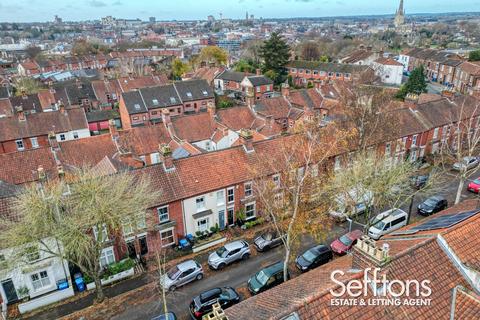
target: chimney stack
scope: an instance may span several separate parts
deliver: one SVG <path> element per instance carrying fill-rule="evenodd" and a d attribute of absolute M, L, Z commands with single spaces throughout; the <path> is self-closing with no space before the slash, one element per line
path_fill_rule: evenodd
<path fill-rule="evenodd" d="M 381 248 L 377 248 L 376 241 L 365 235 L 358 239 L 357 244 L 353 248 L 353 260 L 352 264 L 353 268 L 362 269 L 370 267 L 381 267 L 386 264 L 389 260 L 389 245 L 385 243 Z"/>
<path fill-rule="evenodd" d="M 161 158 L 165 171 L 171 171 L 175 169 L 173 161 L 172 152 L 170 147 L 166 144 L 162 144 L 159 149 Z"/>
<path fill-rule="evenodd" d="M 167 109 L 163 109 L 162 112 L 162 120 L 165 126 L 169 126 L 167 125 L 171 124 L 171 120 L 170 111 Z"/>
<path fill-rule="evenodd" d="M 54 150 L 58 150 L 59 148 L 59 144 L 56 138 L 56 135 L 54 131 L 50 131 L 48 134 L 48 139 L 50 147 Z"/>
<path fill-rule="evenodd" d="M 115 120 L 114 119 L 110 119 L 108 123 L 109 128 L 109 132 L 111 136 L 112 140 L 117 140 L 119 136 L 115 122 Z"/>
<path fill-rule="evenodd" d="M 249 153 L 254 152 L 253 141 L 253 136 L 252 132 L 248 129 L 241 129 L 240 132 L 240 138 L 244 148 L 247 153 Z"/>
<path fill-rule="evenodd" d="M 26 119 L 25 112 L 23 111 L 23 107 L 21 106 L 15 106 L 15 111 L 17 115 L 19 121 L 25 121 Z"/>
<path fill-rule="evenodd" d="M 281 92 L 282 96 L 286 98 L 289 97 L 290 91 L 289 84 L 287 83 L 283 83 L 281 86 Z"/>
<path fill-rule="evenodd" d="M 214 119 L 216 114 L 216 108 L 214 103 L 210 102 L 209 102 L 207 106 L 207 110 L 211 118 Z"/>
<path fill-rule="evenodd" d="M 65 107 L 65 106 L 62 102 L 59 106 L 59 110 L 61 114 L 65 114 L 66 116 Z"/>
<path fill-rule="evenodd" d="M 404 102 L 405 106 L 413 110 L 416 110 L 417 104 L 419 99 L 419 95 L 413 93 L 409 93 L 405 98 Z"/>

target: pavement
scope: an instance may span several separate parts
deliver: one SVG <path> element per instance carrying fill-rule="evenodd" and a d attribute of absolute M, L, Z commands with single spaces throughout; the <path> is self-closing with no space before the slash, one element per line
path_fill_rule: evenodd
<path fill-rule="evenodd" d="M 246 287 L 248 279 L 263 267 L 283 259 L 283 247 L 280 246 L 264 253 L 255 254 L 252 247 L 252 255 L 249 260 L 232 264 L 221 271 L 214 271 L 205 269 L 205 276 L 202 280 L 193 282 L 172 292 L 167 294 L 166 300 L 168 310 L 174 312 L 179 319 L 189 319 L 188 306 L 194 297 L 202 292 L 216 287 L 229 286 L 237 289 L 244 299 L 248 294 Z M 162 304 L 159 293 L 147 285 L 152 283 L 156 277 L 150 273 L 146 273 L 137 277 L 123 281 L 113 286 L 105 288 L 106 297 L 113 297 L 128 292 L 133 292 L 143 287 L 148 289 L 143 290 L 143 299 L 125 298 L 126 305 L 112 313 L 113 315 L 105 316 L 101 319 L 128 320 L 139 320 L 150 319 L 162 313 Z M 43 312 L 26 319 L 37 319 L 41 320 L 56 319 L 87 307 L 93 304 L 94 297 L 93 293 L 72 302 Z M 458 182 L 453 173 L 446 173 L 446 182 L 443 188 L 437 193 L 445 196 L 452 206 L 456 193 Z M 324 243 L 328 244 L 341 234 L 348 232 L 348 223 L 334 224 Z M 414 200 L 411 223 L 424 218 L 416 214 L 416 207 L 427 197 L 417 196 Z M 300 252 L 314 245 L 315 241 L 309 236 L 304 236 L 301 242 Z M 466 190 L 467 181 L 462 194 L 462 200 L 469 198 L 479 197 Z M 201 254 L 199 261 L 204 265 L 207 254 Z M 352 229 L 362 229 L 361 225 L 353 223 Z M 401 208 L 408 212 L 409 202 Z M 472 177 L 476 178 L 478 174 L 473 172 Z M 109 308 L 108 303 L 103 307 Z M 87 320 L 97 318 L 91 317 L 86 319 Z"/>

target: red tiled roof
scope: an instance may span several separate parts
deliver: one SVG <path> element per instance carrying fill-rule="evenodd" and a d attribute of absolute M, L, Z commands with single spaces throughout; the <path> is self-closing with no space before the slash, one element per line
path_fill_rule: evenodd
<path fill-rule="evenodd" d="M 402 66 L 403 68 L 403 65 L 399 62 L 394 59 L 390 58 L 386 58 L 382 57 L 375 60 L 376 63 L 384 65 L 397 66 Z"/>
<path fill-rule="evenodd" d="M 0 99 L 0 115 L 12 116 L 13 112 L 12 106 L 9 99 L 7 98 L 5 99 Z"/>
<path fill-rule="evenodd" d="M 38 93 L 38 97 L 40 101 L 41 108 L 44 110 L 46 109 L 50 109 L 52 105 L 53 105 L 58 102 L 57 101 L 55 97 L 54 93 L 52 93 L 48 90 L 40 90 Z"/>
<path fill-rule="evenodd" d="M 160 144 L 168 144 L 171 140 L 170 135 L 162 122 L 161 124 L 142 127 L 137 127 L 129 130 L 119 131 L 119 143 L 123 150 L 132 152 L 139 156 L 158 152 Z"/>
<path fill-rule="evenodd" d="M 254 108 L 255 112 L 264 116 L 272 116 L 275 120 L 280 119 L 287 118 L 291 107 L 287 100 L 283 97 L 276 97 L 274 98 L 264 98 L 256 101 Z"/>
<path fill-rule="evenodd" d="M 472 319 L 472 320 L 480 318 L 480 296 L 471 291 L 465 289 L 461 287 L 457 287 L 455 304 L 453 312 L 453 319 L 458 320 L 466 319 L 464 320 Z"/>
<path fill-rule="evenodd" d="M 198 114 L 175 117 L 171 119 L 176 137 L 182 140 L 185 140 L 189 142 L 193 142 L 205 140 L 210 139 L 216 130 L 217 124 L 208 112 L 203 112 Z"/>
<path fill-rule="evenodd" d="M 77 140 L 67 141 L 59 143 L 60 149 L 57 153 L 57 155 L 62 164 L 79 168 L 85 166 L 93 166 L 100 162 L 105 157 L 113 157 L 118 151 L 109 133 L 104 135 L 94 136 Z"/>
<path fill-rule="evenodd" d="M 314 88 L 309 88 L 311 89 L 306 89 L 291 91 L 287 99 L 293 104 L 297 105 L 301 107 L 307 107 L 311 109 L 316 109 L 321 108 L 324 99 L 318 90 Z"/>

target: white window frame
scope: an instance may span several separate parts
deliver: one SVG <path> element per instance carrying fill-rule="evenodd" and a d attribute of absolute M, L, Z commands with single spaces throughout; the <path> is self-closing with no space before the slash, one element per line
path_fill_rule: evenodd
<path fill-rule="evenodd" d="M 169 214 L 169 209 L 168 205 L 165 206 L 157 207 L 157 214 L 159 219 L 159 223 L 165 223 L 169 221 L 170 221 Z M 166 209 L 166 214 L 165 212 L 161 213 L 160 211 L 164 209 Z M 165 216 L 165 213 L 167 218 L 166 220 L 161 218 L 163 216 Z"/>
<path fill-rule="evenodd" d="M 23 142 L 23 139 L 19 139 L 15 141 L 16 145 L 18 151 L 22 151 L 25 150 L 25 146 Z"/>
<path fill-rule="evenodd" d="M 157 151 L 156 153 L 152 153 L 150 156 L 151 164 L 155 164 L 160 163 L 160 155 Z"/>
<path fill-rule="evenodd" d="M 341 160 L 340 156 L 336 156 L 334 160 L 334 171 L 337 171 L 341 169 Z"/>
<path fill-rule="evenodd" d="M 74 131 L 73 134 L 73 139 L 78 139 L 79 137 L 78 132 Z"/>
<path fill-rule="evenodd" d="M 318 164 L 313 164 L 315 165 L 311 165 L 311 176 L 314 177 L 318 177 L 319 173 L 319 169 Z"/>
<path fill-rule="evenodd" d="M 227 188 L 227 203 L 234 203 L 235 201 L 235 191 L 234 187 L 230 187 L 232 188 Z M 231 192 L 231 195 L 229 195 L 229 192 Z M 230 199 L 231 197 L 231 201 Z"/>
<path fill-rule="evenodd" d="M 206 209 L 205 204 L 205 197 L 203 196 L 199 197 L 198 197 L 195 199 L 197 212 L 198 212 L 202 211 Z"/>
<path fill-rule="evenodd" d="M 61 134 L 59 135 L 60 141 L 65 141 L 66 139 L 66 138 L 65 134 Z"/>
<path fill-rule="evenodd" d="M 272 176 L 272 180 L 276 188 L 280 188 L 281 184 L 280 178 L 281 180 L 280 174 L 276 174 Z"/>
<path fill-rule="evenodd" d="M 220 190 L 216 192 L 217 202 L 217 206 L 221 206 L 225 205 L 225 195 L 224 190 Z"/>
<path fill-rule="evenodd" d="M 418 135 L 413 135 L 412 138 L 412 147 L 416 147 L 417 145 Z"/>
<path fill-rule="evenodd" d="M 37 137 L 33 137 L 31 138 L 30 139 L 30 143 L 31 141 L 32 148 L 39 148 L 38 139 Z"/>
<path fill-rule="evenodd" d="M 100 265 L 102 268 L 112 264 L 115 263 L 115 254 L 113 248 L 114 247 L 109 247 L 102 250 L 100 258 Z"/>
<path fill-rule="evenodd" d="M 245 212 L 246 220 L 254 219 L 256 216 L 256 202 L 253 202 L 245 204 Z M 251 216 L 248 215 L 248 212 L 247 207 L 250 207 L 248 206 L 253 206 L 253 215 Z"/>
<path fill-rule="evenodd" d="M 244 184 L 244 193 L 246 198 L 253 196 L 253 183 L 251 182 L 247 182 L 245 183 Z"/>
<path fill-rule="evenodd" d="M 208 231 L 210 228 L 210 218 L 208 217 L 204 217 L 206 218 L 197 219 L 196 222 L 196 230 L 202 232 Z M 205 224 L 202 222 L 206 222 Z M 203 226 L 204 225 L 206 226 Z"/>
<path fill-rule="evenodd" d="M 161 243 L 162 248 L 163 247 L 168 247 L 174 245 L 175 245 L 175 239 L 174 228 L 170 228 L 168 229 L 167 229 L 159 231 Z M 164 237 L 161 235 L 166 233 L 171 231 L 171 235 Z M 170 241 L 164 244 L 164 241 L 170 239 L 171 237 L 171 243 Z"/>
<path fill-rule="evenodd" d="M 103 223 L 102 228 L 103 240 L 104 242 L 109 240 L 108 233 L 105 223 L 104 225 Z M 96 226 L 93 226 L 92 228 L 95 240 L 98 240 L 98 231 Z"/>
<path fill-rule="evenodd" d="M 50 277 L 47 270 L 43 270 L 30 274 L 30 281 L 32 285 L 34 292 L 37 292 L 45 289 L 46 288 L 50 287 L 52 284 Z M 33 280 L 35 275 L 38 279 Z"/>

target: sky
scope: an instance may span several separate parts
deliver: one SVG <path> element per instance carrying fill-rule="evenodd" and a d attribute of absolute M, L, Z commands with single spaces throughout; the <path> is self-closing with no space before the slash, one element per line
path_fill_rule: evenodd
<path fill-rule="evenodd" d="M 109 15 L 119 18 L 138 18 L 145 20 L 152 16 L 160 20 L 183 20 L 206 19 L 207 15 L 212 15 L 218 19 L 221 12 L 224 18 L 244 18 L 246 10 L 257 17 L 272 18 L 340 16 L 360 15 L 393 14 L 398 6 L 400 0 L 175 0 L 49 0 L 0 0 L 0 21 L 18 22 L 47 21 L 53 20 L 54 15 L 58 15 L 66 21 L 93 20 Z M 404 0 L 407 13 L 476 12 L 480 12 L 480 0 Z"/>

